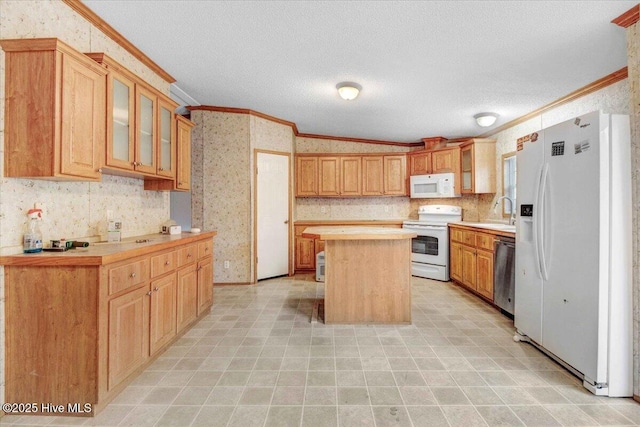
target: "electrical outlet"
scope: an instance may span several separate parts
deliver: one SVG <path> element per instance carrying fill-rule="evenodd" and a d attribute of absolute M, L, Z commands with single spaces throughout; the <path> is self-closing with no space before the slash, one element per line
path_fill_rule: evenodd
<path fill-rule="evenodd" d="M 230 265 L 230 261 L 229 260 L 225 260 L 224 263 L 224 267 L 225 269 L 229 269 Z"/>

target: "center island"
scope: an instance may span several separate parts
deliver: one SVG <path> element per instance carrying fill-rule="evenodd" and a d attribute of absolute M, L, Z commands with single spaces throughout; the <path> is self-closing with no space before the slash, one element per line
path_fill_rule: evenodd
<path fill-rule="evenodd" d="M 303 237 L 325 240 L 325 284 L 324 323 L 329 324 L 411 324 L 411 239 L 417 236 L 415 232 L 396 228 L 350 226 L 330 227 L 331 226 L 305 228 Z"/>

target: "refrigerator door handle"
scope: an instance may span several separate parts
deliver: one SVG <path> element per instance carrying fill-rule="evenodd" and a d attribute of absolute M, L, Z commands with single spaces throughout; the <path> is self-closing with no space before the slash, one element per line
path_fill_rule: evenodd
<path fill-rule="evenodd" d="M 541 275 L 544 280 L 548 280 L 548 276 L 549 276 L 547 267 L 545 249 L 545 242 L 546 228 L 549 224 L 545 223 L 546 210 L 549 208 L 545 203 L 546 190 L 549 172 L 549 167 L 548 163 L 545 163 L 541 176 L 538 204 L 539 208 L 538 223 L 537 231 L 538 235 L 536 236 L 539 262 Z"/>
<path fill-rule="evenodd" d="M 540 222 L 541 214 L 540 204 L 541 196 L 541 184 L 543 172 L 543 166 L 539 167 L 535 188 L 535 202 L 533 216 L 533 240 L 535 263 L 538 269 L 537 273 L 540 278 L 542 278 L 542 273 L 540 259 L 540 242 L 539 231 L 541 226 Z"/>

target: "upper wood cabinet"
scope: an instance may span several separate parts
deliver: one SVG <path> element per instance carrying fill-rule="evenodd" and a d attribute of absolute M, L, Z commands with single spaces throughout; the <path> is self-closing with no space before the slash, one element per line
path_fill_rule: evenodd
<path fill-rule="evenodd" d="M 149 190 L 190 191 L 191 173 L 191 131 L 195 124 L 184 117 L 176 114 L 175 119 L 176 148 L 175 165 L 176 174 L 175 180 L 161 179 L 153 179 L 149 177 L 145 177 L 144 189 Z M 158 163 L 162 165 L 162 159 Z M 161 158 L 166 159 L 166 155 Z"/>
<path fill-rule="evenodd" d="M 339 154 L 331 155 L 301 154 L 296 156 L 296 197 L 311 197 L 315 196 L 328 197 L 350 197 L 367 196 L 406 195 L 406 159 L 404 154 L 395 155 L 373 154 Z"/>
<path fill-rule="evenodd" d="M 481 193 L 495 193 L 496 167 L 495 140 L 489 139 L 474 138 L 460 145 L 461 155 L 461 191 L 464 194 Z"/>
<path fill-rule="evenodd" d="M 358 196 L 362 195 L 362 161 L 362 157 L 340 157 L 340 192 L 342 196 Z"/>
<path fill-rule="evenodd" d="M 318 196 L 340 196 L 340 158 L 336 157 L 320 157 L 318 160 Z"/>
<path fill-rule="evenodd" d="M 0 40 L 0 45 L 5 52 L 6 61 L 5 84 L 5 97 L 4 176 L 9 177 L 24 177 L 60 180 L 81 180 L 98 181 L 101 176 L 100 169 L 104 161 L 106 127 L 105 112 L 106 70 L 69 46 L 55 38 L 37 39 Z"/>
<path fill-rule="evenodd" d="M 404 155 L 391 155 L 383 157 L 384 165 L 384 195 L 407 195 L 406 172 L 406 156 Z"/>
<path fill-rule="evenodd" d="M 444 149 L 433 151 L 431 159 L 432 161 L 432 173 L 460 173 L 460 150 L 458 146 Z"/>
<path fill-rule="evenodd" d="M 433 150 L 413 152 L 407 154 L 410 164 L 409 175 L 419 175 L 441 173 L 459 173 L 460 169 L 460 148 L 457 146 Z"/>
<path fill-rule="evenodd" d="M 86 55 L 106 68 L 109 74 L 107 80 L 107 134 L 105 168 L 111 173 L 138 176 L 176 180 L 176 125 L 174 114 L 177 104 L 167 96 L 152 87 L 119 63 L 103 53 L 87 53 Z M 173 189 L 171 188 L 147 188 L 151 189 Z"/>
<path fill-rule="evenodd" d="M 176 115 L 177 147 L 177 169 L 176 171 L 175 190 L 182 190 L 186 191 L 190 190 L 191 174 L 191 131 L 195 124 L 189 120 L 179 115 Z"/>
<path fill-rule="evenodd" d="M 384 171 L 383 156 L 366 156 L 362 158 L 362 195 L 367 196 L 379 196 L 384 195 Z"/>
<path fill-rule="evenodd" d="M 318 196 L 318 157 L 296 157 L 296 168 L 295 172 L 296 180 L 295 184 L 297 197 L 310 196 Z"/>
<path fill-rule="evenodd" d="M 422 175 L 431 173 L 432 153 L 430 152 L 424 152 L 420 152 L 408 154 L 410 175 Z"/>

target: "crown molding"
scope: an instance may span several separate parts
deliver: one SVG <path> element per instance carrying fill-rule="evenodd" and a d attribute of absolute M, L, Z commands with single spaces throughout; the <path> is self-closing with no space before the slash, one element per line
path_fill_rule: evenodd
<path fill-rule="evenodd" d="M 640 18 L 640 4 L 636 5 L 629 10 L 618 17 L 611 21 L 612 23 L 624 28 L 627 28 L 638 22 Z"/>
<path fill-rule="evenodd" d="M 308 138 L 343 141 L 352 142 L 372 144 L 387 145 L 406 147 L 421 147 L 425 144 L 422 142 L 406 143 L 394 141 L 375 140 L 367 139 L 336 136 L 302 133 L 299 132 L 295 123 L 249 109 L 215 106 L 200 105 L 196 106 L 187 106 L 188 111 L 196 111 L 200 110 L 251 115 L 291 127 L 295 136 L 302 138 Z"/>
<path fill-rule="evenodd" d="M 61 0 L 65 4 L 103 32 L 110 38 L 158 75 L 163 79 L 169 83 L 173 83 L 177 81 L 169 74 L 117 31 L 99 16 L 79 0 Z"/>
<path fill-rule="evenodd" d="M 486 138 L 531 119 L 561 105 L 568 103 L 604 88 L 628 77 L 628 71 L 627 66 L 608 75 L 572 92 L 567 95 L 552 102 L 538 109 L 489 131 L 479 135 L 477 137 L 482 138 Z"/>

